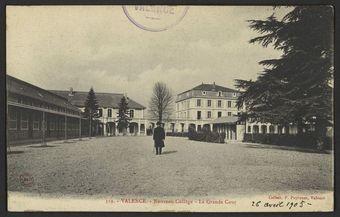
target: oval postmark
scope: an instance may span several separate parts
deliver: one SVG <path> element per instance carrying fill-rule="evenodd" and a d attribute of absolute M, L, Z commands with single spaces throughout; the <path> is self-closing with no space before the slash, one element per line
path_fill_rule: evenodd
<path fill-rule="evenodd" d="M 33 176 L 29 173 L 23 173 L 18 177 L 20 178 L 20 182 L 23 186 L 27 186 L 28 187 L 33 186 L 34 182 L 34 180 Z"/>
<path fill-rule="evenodd" d="M 160 5 L 130 5 L 128 6 L 123 6 L 123 10 L 126 15 L 131 22 L 138 27 L 144 30 L 156 32 L 164 31 L 178 24 L 183 18 L 186 14 L 189 7 L 187 6 Z"/>

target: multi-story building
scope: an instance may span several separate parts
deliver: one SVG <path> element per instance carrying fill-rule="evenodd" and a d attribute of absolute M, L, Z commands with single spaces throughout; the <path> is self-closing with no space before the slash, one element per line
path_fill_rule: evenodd
<path fill-rule="evenodd" d="M 226 140 L 237 140 L 242 141 L 245 134 L 297 134 L 297 129 L 295 125 L 283 126 L 260 122 L 254 122 L 250 120 L 242 121 L 239 120 L 239 113 L 245 111 L 244 107 L 240 109 L 236 106 L 237 100 L 240 93 L 239 91 L 217 85 L 214 83 L 212 84 L 202 84 L 177 95 L 176 106 L 176 118 L 168 125 L 167 129 L 176 132 L 186 132 L 191 127 L 198 131 L 202 130 L 204 128 L 215 131 L 226 132 Z"/>
<path fill-rule="evenodd" d="M 96 98 L 99 106 L 98 113 L 100 117 L 96 118 L 99 122 L 97 131 L 99 135 L 109 136 L 116 135 L 120 133 L 116 122 L 118 119 L 117 117 L 119 106 L 120 101 L 124 95 L 119 93 L 104 93 L 96 92 Z M 147 121 L 144 117 L 146 107 L 131 99 L 127 96 L 129 111 L 129 115 L 131 119 L 127 132 L 134 135 L 146 134 L 146 127 Z M 74 91 L 71 87 L 69 91 L 52 90 L 50 91 L 65 98 L 73 105 L 84 111 L 85 107 L 85 103 L 88 93 L 83 91 Z"/>
<path fill-rule="evenodd" d="M 242 128 L 238 134 L 237 130 L 238 120 L 237 114 L 240 112 L 236 105 L 237 99 L 239 95 L 239 91 L 217 85 L 215 83 L 211 84 L 205 84 L 203 83 L 189 90 L 183 92 L 177 95 L 176 104 L 176 119 L 171 123 L 170 127 L 172 131 L 185 132 L 191 127 L 198 131 L 202 130 L 204 128 L 211 130 L 220 131 L 222 130 L 226 132 L 227 139 L 242 139 L 241 135 L 244 130 L 244 124 Z"/>

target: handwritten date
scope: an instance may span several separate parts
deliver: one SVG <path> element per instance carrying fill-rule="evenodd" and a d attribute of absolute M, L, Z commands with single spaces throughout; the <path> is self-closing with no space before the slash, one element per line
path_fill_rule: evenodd
<path fill-rule="evenodd" d="M 294 202 L 288 201 L 289 202 L 280 201 L 273 203 L 266 202 L 262 201 L 252 201 L 252 206 L 255 207 L 267 207 L 269 208 L 288 207 L 289 210 L 293 208 L 303 208 L 305 206 L 311 206 L 312 204 L 303 200 L 302 200 L 298 202 Z"/>

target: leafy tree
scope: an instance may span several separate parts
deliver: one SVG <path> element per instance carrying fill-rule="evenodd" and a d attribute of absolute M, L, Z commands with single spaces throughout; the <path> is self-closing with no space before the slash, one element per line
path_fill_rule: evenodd
<path fill-rule="evenodd" d="M 92 87 L 91 87 L 88 93 L 87 98 L 85 102 L 85 109 L 83 114 L 84 116 L 85 117 L 89 119 L 89 135 L 92 136 L 92 132 L 93 120 L 94 118 L 98 117 L 98 104 L 95 93 Z"/>
<path fill-rule="evenodd" d="M 117 121 L 118 125 L 118 129 L 123 132 L 123 135 L 126 135 L 127 128 L 131 119 L 129 116 L 129 113 L 128 102 L 124 95 L 119 103 L 119 110 L 117 114 L 118 119 Z"/>
<path fill-rule="evenodd" d="M 316 128 L 317 134 L 322 137 L 325 136 L 327 125 L 332 118 L 332 86 L 334 69 L 333 64 L 333 8 L 329 6 L 296 6 L 279 21 L 273 14 L 265 20 L 249 20 L 250 28 L 260 33 L 262 35 L 250 40 L 250 43 L 258 43 L 265 47 L 272 45 L 274 49 L 282 51 L 282 56 L 277 59 L 270 59 L 261 61 L 260 64 L 264 66 L 264 70 L 255 81 L 236 80 L 236 87 L 244 90 L 238 100 L 238 107 L 245 105 L 248 112 L 247 117 L 255 121 L 262 121 L 285 125 L 292 123 L 298 125 L 298 133 L 302 133 L 303 126 L 313 124 Z"/>
<path fill-rule="evenodd" d="M 150 111 L 151 116 L 158 119 L 159 123 L 160 121 L 161 123 L 164 118 L 169 118 L 171 115 L 173 111 L 172 107 L 173 101 L 174 99 L 170 89 L 168 88 L 166 84 L 161 82 L 156 82 L 153 88 L 153 92 L 149 106 L 150 108 L 149 113 Z"/>

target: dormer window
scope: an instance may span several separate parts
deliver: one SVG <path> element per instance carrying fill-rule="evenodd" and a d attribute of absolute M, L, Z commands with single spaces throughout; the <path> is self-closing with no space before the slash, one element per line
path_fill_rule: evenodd
<path fill-rule="evenodd" d="M 218 91 L 218 96 L 222 96 L 222 91 Z"/>
<path fill-rule="evenodd" d="M 233 97 L 236 97 L 237 95 L 235 91 L 233 94 Z"/>
<path fill-rule="evenodd" d="M 202 91 L 202 95 L 206 95 L 206 91 Z"/>

